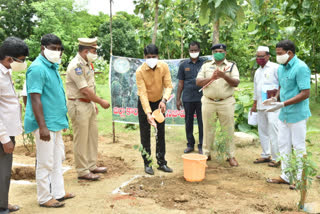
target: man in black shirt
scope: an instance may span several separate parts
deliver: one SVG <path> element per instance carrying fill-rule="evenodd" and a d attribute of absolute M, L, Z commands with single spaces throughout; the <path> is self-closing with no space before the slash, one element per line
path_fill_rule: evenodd
<path fill-rule="evenodd" d="M 194 149 L 195 139 L 193 135 L 193 129 L 194 113 L 196 113 L 197 117 L 199 133 L 199 141 L 198 150 L 200 154 L 202 154 L 203 128 L 202 122 L 201 103 L 202 92 L 199 93 L 200 87 L 196 86 L 196 78 L 199 71 L 204 61 L 204 60 L 199 58 L 200 50 L 200 44 L 197 42 L 191 42 L 189 45 L 189 50 L 190 58 L 182 62 L 179 67 L 178 76 L 179 81 L 177 93 L 177 98 L 176 103 L 178 111 L 182 105 L 181 98 L 182 91 L 183 93 L 182 99 L 185 112 L 186 133 L 187 141 L 188 141 L 187 146 L 183 153 L 189 153 L 195 150 Z"/>

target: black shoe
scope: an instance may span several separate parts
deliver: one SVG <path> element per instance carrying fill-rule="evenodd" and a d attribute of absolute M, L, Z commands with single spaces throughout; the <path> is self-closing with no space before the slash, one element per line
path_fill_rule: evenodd
<path fill-rule="evenodd" d="M 9 209 L 0 209 L 0 214 L 9 214 Z"/>
<path fill-rule="evenodd" d="M 153 171 L 152 167 L 146 166 L 145 167 L 145 171 L 147 174 L 154 175 L 154 171 Z"/>
<path fill-rule="evenodd" d="M 199 154 L 203 154 L 203 152 L 202 148 L 198 148 L 198 150 Z"/>
<path fill-rule="evenodd" d="M 172 173 L 174 171 L 166 165 L 161 165 L 163 166 L 159 166 L 157 169 L 168 173 Z"/>
<path fill-rule="evenodd" d="M 184 151 L 184 153 L 189 153 L 195 150 L 193 149 L 195 148 L 189 147 L 187 147 Z"/>

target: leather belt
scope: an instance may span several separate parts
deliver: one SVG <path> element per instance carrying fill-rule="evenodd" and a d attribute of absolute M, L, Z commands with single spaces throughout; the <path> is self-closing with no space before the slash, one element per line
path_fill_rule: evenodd
<path fill-rule="evenodd" d="M 68 98 L 68 100 L 72 100 L 73 101 L 78 100 L 82 102 L 89 103 L 91 102 L 91 100 L 83 98 L 78 98 L 76 99 L 72 98 Z"/>
<path fill-rule="evenodd" d="M 220 99 L 214 99 L 207 97 L 209 99 L 215 102 L 219 102 L 227 99 L 231 97 L 232 97 L 232 95 L 226 98 Z"/>

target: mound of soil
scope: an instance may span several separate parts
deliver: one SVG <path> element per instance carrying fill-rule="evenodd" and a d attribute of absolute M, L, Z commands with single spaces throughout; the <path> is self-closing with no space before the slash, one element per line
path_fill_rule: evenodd
<path fill-rule="evenodd" d="M 97 166 L 103 166 L 107 167 L 107 173 L 105 174 L 100 174 L 101 178 L 106 178 L 113 177 L 113 176 L 125 174 L 127 171 L 131 169 L 128 165 L 124 160 L 123 158 L 119 157 L 111 157 L 106 154 L 102 153 L 98 153 L 98 157 Z M 66 160 L 63 162 L 66 164 L 72 166 L 74 165 L 73 143 L 72 141 L 69 141 L 65 142 L 65 148 Z"/>
<path fill-rule="evenodd" d="M 35 178 L 35 168 L 33 167 L 28 167 L 22 166 L 20 167 L 14 167 L 11 172 L 12 174 L 11 179 L 18 180 L 34 180 Z"/>

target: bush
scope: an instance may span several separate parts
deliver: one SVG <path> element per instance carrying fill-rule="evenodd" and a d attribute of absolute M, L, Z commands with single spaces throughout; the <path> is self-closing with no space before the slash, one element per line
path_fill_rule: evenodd
<path fill-rule="evenodd" d="M 238 132 L 239 131 L 254 135 L 254 136 L 258 137 L 258 135 L 257 126 L 252 126 L 248 124 L 248 113 L 250 110 L 253 104 L 253 95 L 254 91 L 253 86 L 245 86 L 243 87 L 238 89 L 235 93 L 236 104 L 235 105 L 235 128 Z"/>

